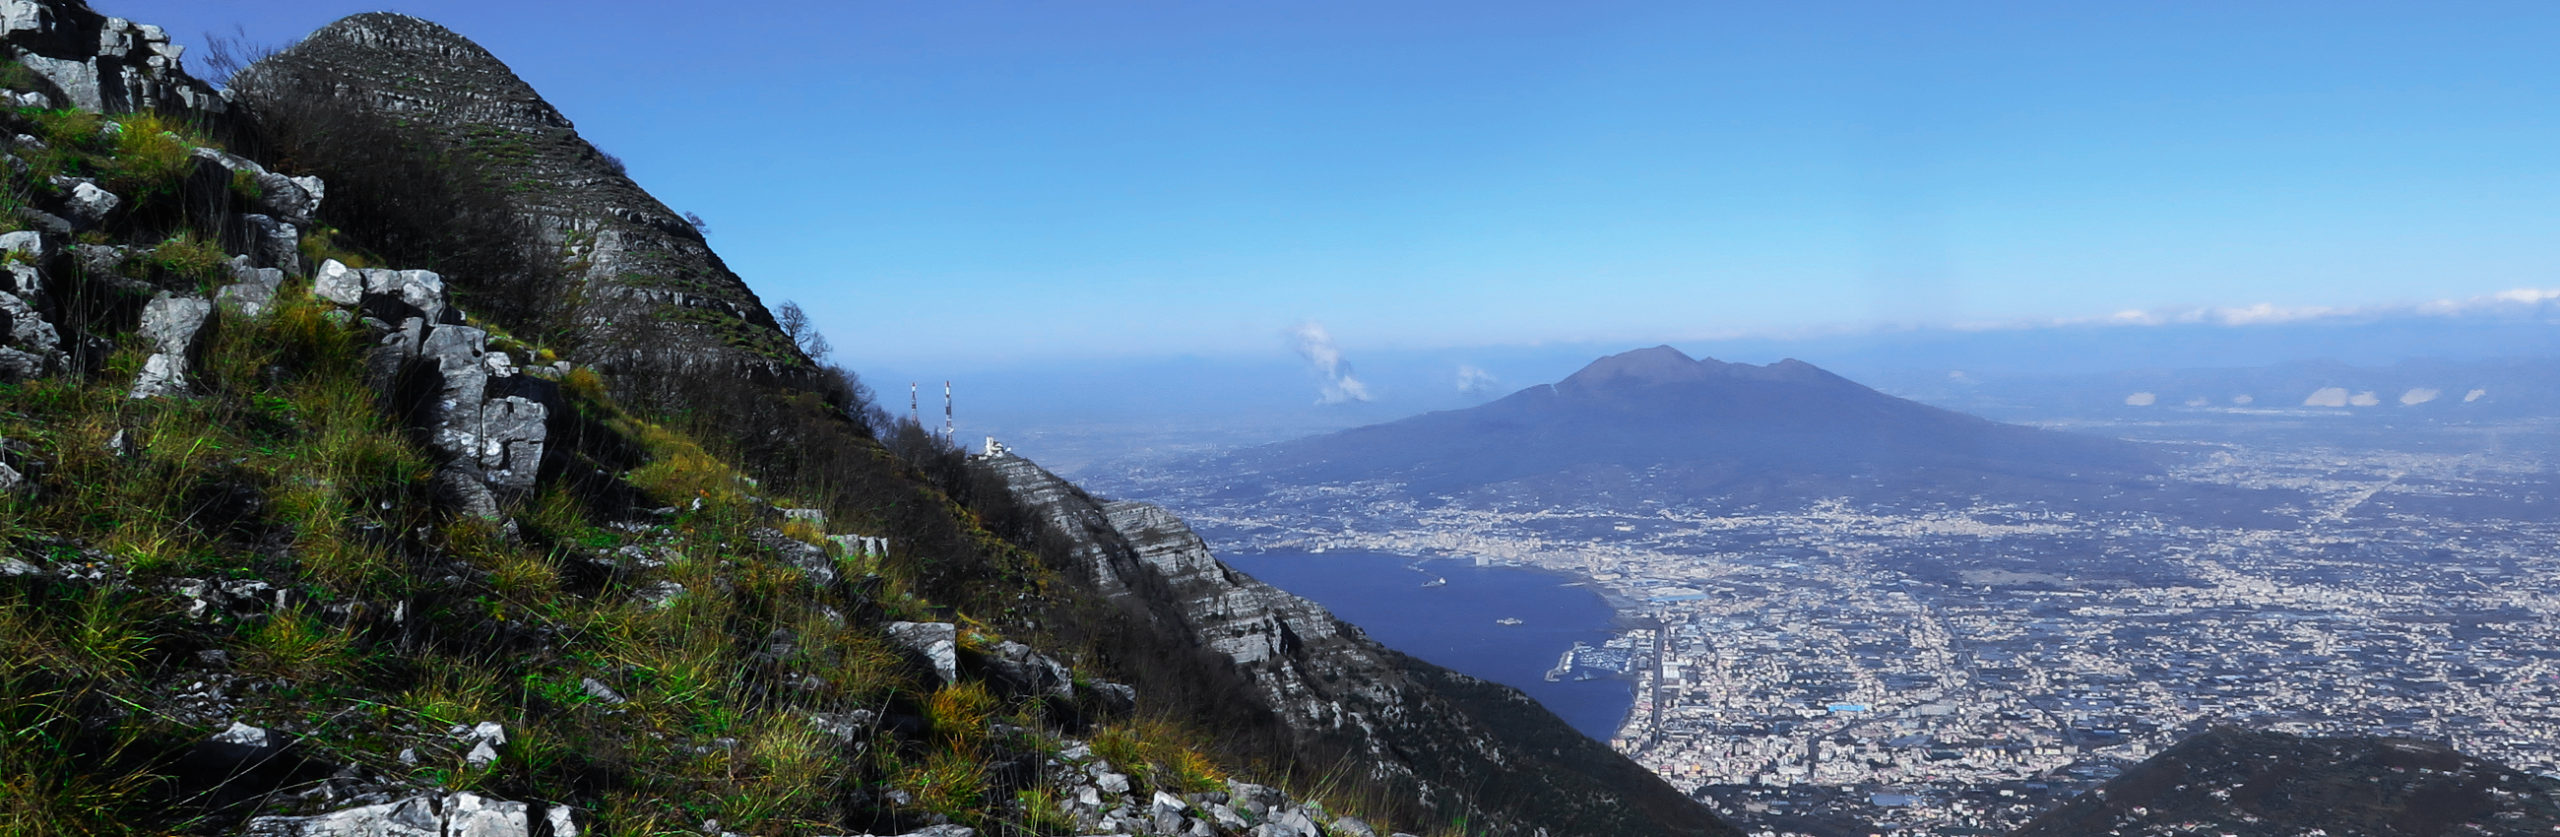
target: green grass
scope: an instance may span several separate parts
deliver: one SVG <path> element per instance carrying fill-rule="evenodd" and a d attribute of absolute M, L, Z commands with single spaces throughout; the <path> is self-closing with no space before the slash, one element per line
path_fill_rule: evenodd
<path fill-rule="evenodd" d="M 190 396 L 136 401 L 124 394 L 147 349 L 124 333 L 100 374 L 0 385 L 0 437 L 25 446 L 32 487 L 0 497 L 0 553 L 56 568 L 99 563 L 106 581 L 0 578 L 0 835 L 163 834 L 197 827 L 165 770 L 171 756 L 214 730 L 178 722 L 168 699 L 216 673 L 233 678 L 231 719 L 299 735 L 317 756 L 413 784 L 562 802 L 595 812 L 609 833 L 648 834 L 696 828 L 706 818 L 750 834 L 852 833 L 871 811 L 847 808 L 857 789 L 902 788 L 913 796 L 898 818 L 938 815 L 997 834 L 1065 832 L 1050 788 L 1011 786 L 988 765 L 1010 751 L 1054 748 L 1053 733 L 996 735 L 995 725 L 1042 729 L 1040 703 L 1003 700 L 980 682 L 943 685 L 891 647 L 870 615 L 956 620 L 970 649 L 993 643 L 999 631 L 965 613 L 954 617 L 916 596 L 918 559 L 843 563 L 847 574 L 879 573 L 869 602 L 826 587 L 756 544 L 762 528 L 823 545 L 825 530 L 772 519 L 770 505 L 801 505 L 748 481 L 707 429 L 623 409 L 597 371 L 578 367 L 560 382 L 570 427 L 554 441 L 587 482 L 558 482 L 510 503 L 513 529 L 437 510 L 433 461 L 370 383 L 368 336 L 293 277 L 262 316 L 224 315 L 196 368 Z M 19 111 L 12 116 L 55 147 L 29 160 L 39 170 L 95 177 L 146 205 L 176 193 L 193 167 L 187 131 L 148 117 L 127 117 L 113 136 L 95 114 Z M 1160 722 L 1129 726 L 1098 741 L 1152 788 L 1209 789 L 1221 776 L 1190 731 Z M 116 230 L 136 244 L 135 267 L 162 284 L 207 288 L 228 279 L 228 259 L 210 239 L 181 227 Z M 1028 554 L 981 529 L 963 507 L 910 481 L 889 504 L 957 521 L 966 546 L 1030 569 Z M 818 730 L 810 715 L 859 711 L 922 717 L 926 733 L 910 738 L 883 733 L 852 746 Z M 193 616 L 174 585 L 259 581 L 267 592 Z M 495 765 L 471 767 L 452 727 L 498 721 L 509 735 Z M 305 257 L 370 265 L 362 249 L 324 228 L 303 237 Z M 876 533 L 882 517 L 830 508 L 836 524 Z M 662 608 L 637 594 L 664 581 L 687 591 Z M 625 546 L 669 561 L 654 568 L 624 562 Z M 548 357 L 541 345 L 507 338 L 505 349 Z M 589 694 L 586 680 L 611 684 L 620 702 Z M 226 184 L 233 199 L 254 199 L 254 181 Z M 1037 578 L 1002 580 L 1036 593 Z M 414 749 L 415 765 L 388 755 Z"/>

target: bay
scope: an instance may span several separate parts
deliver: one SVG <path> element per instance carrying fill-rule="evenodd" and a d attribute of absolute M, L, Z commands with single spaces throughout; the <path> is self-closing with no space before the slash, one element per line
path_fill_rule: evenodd
<path fill-rule="evenodd" d="M 1611 637 L 1614 612 L 1597 592 L 1573 584 L 1575 577 L 1532 568 L 1475 565 L 1467 560 L 1427 559 L 1358 551 L 1267 551 L 1221 555 L 1229 564 L 1279 588 L 1316 602 L 1393 649 L 1462 673 L 1519 688 L 1581 732 L 1605 743 L 1615 732 L 1632 705 L 1632 683 L 1614 679 L 1550 682 L 1543 676 L 1576 641 L 1597 646 Z M 1522 620 L 1512 627 L 1496 623 L 1505 617 Z M 1444 577 L 1446 584 L 1423 586 Z"/>

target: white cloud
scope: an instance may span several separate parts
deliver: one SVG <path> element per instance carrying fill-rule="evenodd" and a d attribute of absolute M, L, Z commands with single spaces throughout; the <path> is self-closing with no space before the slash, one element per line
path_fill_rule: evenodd
<path fill-rule="evenodd" d="M 2428 388 L 2412 388 L 2401 395 L 2398 400 L 2403 406 L 2412 406 L 2436 400 L 2441 394 L 2440 389 Z"/>
<path fill-rule="evenodd" d="M 2371 391 L 2364 391 L 2351 396 L 2348 400 L 2349 405 L 2360 407 L 2377 406 L 2381 400 Z"/>
<path fill-rule="evenodd" d="M 2079 325 L 2147 326 L 2206 324 L 2233 326 L 2274 325 L 2312 320 L 2399 315 L 2454 316 L 2505 311 L 2523 313 L 2560 303 L 2560 289 L 2520 288 L 2461 299 L 2444 299 L 2415 303 L 2366 306 L 2284 306 L 2264 302 L 2242 306 L 2147 309 L 2126 309 L 2102 316 L 1997 322 L 1974 321 L 1949 326 L 1961 331 L 1993 331 Z"/>
<path fill-rule="evenodd" d="M 2235 395 L 2231 400 L 2232 404 L 2240 406 L 2247 406 L 2254 402 L 2254 396 L 2246 394 Z"/>
<path fill-rule="evenodd" d="M 1357 379 L 1327 330 L 1319 323 L 1307 320 L 1290 331 L 1298 353 L 1308 360 L 1322 378 L 1317 405 L 1329 405 L 1355 401 L 1365 402 L 1373 400 L 1364 383 Z"/>
<path fill-rule="evenodd" d="M 2156 394 L 2151 392 L 2137 392 L 2127 396 L 2124 400 L 2125 405 L 2140 407 L 2154 405 L 2157 400 Z"/>
<path fill-rule="evenodd" d="M 1461 364 L 1457 369 L 1457 389 L 1463 394 L 1474 396 L 1486 395 L 1498 391 L 1501 383 L 1497 377 L 1482 369 L 1471 365 Z"/>
<path fill-rule="evenodd" d="M 2466 393 L 2463 399 L 2463 403 L 2469 403 L 2477 401 L 2486 395 L 2486 389 L 2475 388 Z"/>
<path fill-rule="evenodd" d="M 2327 387 L 2315 391 L 2303 401 L 2303 406 L 2316 407 L 2346 407 L 2349 400 L 2348 391 L 2341 387 Z"/>

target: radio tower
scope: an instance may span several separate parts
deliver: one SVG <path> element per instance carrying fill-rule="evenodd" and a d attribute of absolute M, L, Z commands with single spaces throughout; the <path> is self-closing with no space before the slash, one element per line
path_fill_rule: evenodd
<path fill-rule="evenodd" d="M 918 397 L 918 384 L 911 381 L 910 390 L 910 422 L 920 425 L 920 417 Z"/>
<path fill-rule="evenodd" d="M 946 379 L 945 392 L 945 425 L 944 432 L 947 441 L 953 438 L 954 431 L 952 387 L 951 382 Z"/>

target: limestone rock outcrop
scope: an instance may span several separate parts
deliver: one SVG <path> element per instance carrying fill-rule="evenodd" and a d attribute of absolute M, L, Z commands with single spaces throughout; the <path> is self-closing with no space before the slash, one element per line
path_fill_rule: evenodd
<path fill-rule="evenodd" d="M 577 816 L 572 809 L 562 806 L 500 800 L 465 792 L 441 795 L 424 795 L 312 816 L 292 817 L 265 816 L 250 819 L 241 837 L 540 837 L 578 837 Z"/>
<path fill-rule="evenodd" d="M 561 408 L 557 383 L 519 372 L 511 354 L 490 349 L 488 331 L 462 324 L 439 275 L 425 270 L 354 269 L 331 259 L 314 271 L 313 294 L 358 313 L 383 333 L 370 361 L 378 385 L 400 398 L 420 401 L 414 413 L 428 431 L 428 444 L 445 457 L 436 480 L 448 499 L 472 514 L 496 520 L 501 499 L 530 493 L 539 474 L 549 436 L 549 417 Z"/>
<path fill-rule="evenodd" d="M 164 292 L 155 297 L 143 310 L 141 333 L 154 347 L 128 397 L 137 399 L 182 394 L 188 389 L 187 374 L 202 348 L 208 322 L 214 310 L 213 303 L 202 298 L 175 296 Z"/>
<path fill-rule="evenodd" d="M 204 83 L 184 74 L 180 60 L 184 50 L 161 28 L 99 14 L 80 3 L 36 0 L 0 0 L 0 38 L 12 58 L 45 78 L 56 89 L 34 92 L 44 97 L 43 107 L 74 107 L 106 114 L 159 109 L 220 115 L 228 110 L 228 100 Z"/>

